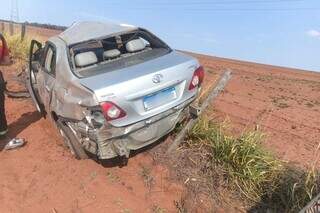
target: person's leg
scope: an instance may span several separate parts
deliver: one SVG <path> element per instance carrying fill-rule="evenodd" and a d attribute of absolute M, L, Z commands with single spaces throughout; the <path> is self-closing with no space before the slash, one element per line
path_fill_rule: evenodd
<path fill-rule="evenodd" d="M 0 87 L 0 136 L 6 134 L 8 130 L 6 117 L 5 114 L 5 97 L 4 92 Z"/>

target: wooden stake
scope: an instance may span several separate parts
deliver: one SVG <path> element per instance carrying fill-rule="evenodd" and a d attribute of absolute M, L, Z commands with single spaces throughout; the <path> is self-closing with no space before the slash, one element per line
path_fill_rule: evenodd
<path fill-rule="evenodd" d="M 23 23 L 21 25 L 21 41 L 23 41 L 25 36 L 26 30 L 26 25 L 27 24 Z"/>
<path fill-rule="evenodd" d="M 14 27 L 13 22 L 10 22 L 9 25 L 9 30 L 10 36 L 13 36 L 14 32 Z"/>
<path fill-rule="evenodd" d="M 3 22 L 1 22 L 1 28 L 0 33 L 4 33 L 5 31 L 5 26 Z"/>
<path fill-rule="evenodd" d="M 223 73 L 217 85 L 208 96 L 206 100 L 203 103 L 200 108 L 200 112 L 198 117 L 190 119 L 186 125 L 179 133 L 176 137 L 172 144 L 170 146 L 167 151 L 167 154 L 169 154 L 173 151 L 176 150 L 183 141 L 186 135 L 193 127 L 197 122 L 199 117 L 214 100 L 220 93 L 222 91 L 223 91 L 226 85 L 231 78 L 231 70 L 228 70 Z"/>

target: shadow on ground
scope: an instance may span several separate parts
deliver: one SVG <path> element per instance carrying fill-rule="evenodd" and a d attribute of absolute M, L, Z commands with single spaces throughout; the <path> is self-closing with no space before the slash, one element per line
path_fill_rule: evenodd
<path fill-rule="evenodd" d="M 106 168 L 117 167 L 121 168 L 126 166 L 128 162 L 128 161 L 138 155 L 146 153 L 157 146 L 166 141 L 166 140 L 170 135 L 170 134 L 166 136 L 165 136 L 157 141 L 149 145 L 138 150 L 133 150 L 130 152 L 130 156 L 129 158 L 121 157 L 117 157 L 112 159 L 104 160 L 100 160 L 95 157 L 90 157 L 93 159 L 98 163 L 102 165 L 102 166 Z"/>
<path fill-rule="evenodd" d="M 1 138 L 0 139 L 0 151 L 2 151 L 7 142 L 11 139 L 16 137 L 25 129 L 33 123 L 34 123 L 42 118 L 39 112 L 35 111 L 34 112 L 30 112 L 22 114 L 20 118 L 15 121 L 8 126 L 9 131 L 7 135 Z"/>

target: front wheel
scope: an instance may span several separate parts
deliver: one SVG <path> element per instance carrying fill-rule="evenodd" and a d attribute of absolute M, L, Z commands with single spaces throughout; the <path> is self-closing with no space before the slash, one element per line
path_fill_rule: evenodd
<path fill-rule="evenodd" d="M 70 128 L 60 119 L 59 118 L 56 122 L 59 132 L 63 138 L 64 142 L 69 148 L 72 154 L 78 159 L 87 159 L 89 158 L 85 150 L 83 149 L 76 136 Z"/>

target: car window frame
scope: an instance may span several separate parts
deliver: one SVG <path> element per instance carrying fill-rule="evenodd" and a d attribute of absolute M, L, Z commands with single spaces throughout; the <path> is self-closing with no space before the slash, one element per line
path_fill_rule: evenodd
<path fill-rule="evenodd" d="M 109 38 L 111 37 L 115 37 L 115 36 L 124 34 L 129 33 L 140 32 L 138 31 L 144 32 L 148 34 L 154 39 L 161 43 L 162 44 L 164 48 L 168 50 L 168 53 L 171 53 L 173 50 L 168 44 L 154 34 L 150 31 L 144 28 L 140 28 L 139 26 L 139 28 L 125 32 L 120 32 L 104 36 L 98 37 L 94 39 L 90 39 L 85 41 L 83 41 L 69 45 L 66 46 L 66 51 L 69 64 L 71 72 L 76 78 L 81 79 L 87 78 L 89 77 L 79 75 L 79 74 L 74 61 L 74 55 L 72 52 L 72 48 L 77 45 L 83 43 L 92 41 L 96 41 Z"/>
<path fill-rule="evenodd" d="M 53 43 L 48 41 L 49 42 L 46 42 L 44 49 L 44 56 L 41 63 L 42 67 L 44 72 L 50 75 L 55 78 L 56 77 L 56 73 L 57 55 L 56 47 Z M 53 59 L 54 66 L 51 71 L 47 70 L 45 65 L 49 49 L 52 49 L 53 53 L 53 57 L 52 61 Z"/>

